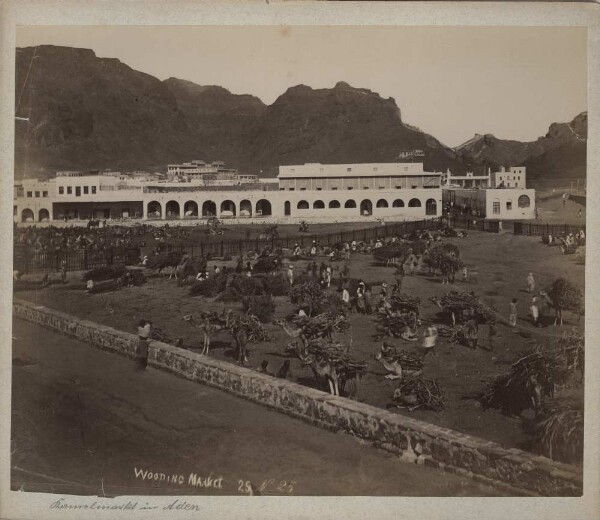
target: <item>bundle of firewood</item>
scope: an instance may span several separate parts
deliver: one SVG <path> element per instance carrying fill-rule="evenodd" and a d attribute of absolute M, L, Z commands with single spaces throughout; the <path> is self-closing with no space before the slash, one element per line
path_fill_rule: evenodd
<path fill-rule="evenodd" d="M 423 358 L 419 355 L 408 351 L 404 349 L 395 352 L 392 359 L 398 362 L 401 366 L 403 371 L 412 372 L 417 372 L 422 371 L 424 365 Z"/>
<path fill-rule="evenodd" d="M 393 311 L 411 311 L 415 313 L 419 318 L 420 314 L 421 301 L 418 297 L 414 297 L 404 294 L 396 293 L 391 296 L 389 300 L 390 306 Z"/>
<path fill-rule="evenodd" d="M 452 343 L 461 343 L 465 341 L 467 336 L 467 326 L 460 324 L 451 327 L 444 325 L 437 325 L 438 335 L 447 339 Z"/>
<path fill-rule="evenodd" d="M 472 318 L 481 323 L 495 322 L 496 319 L 494 311 L 481 303 L 473 293 L 455 291 L 451 291 L 438 300 L 434 298 L 429 299 L 443 309 L 453 314 L 458 322 L 462 322 L 470 318 Z"/>
<path fill-rule="evenodd" d="M 410 380 L 400 384 L 394 392 L 394 400 L 407 406 L 412 410 L 419 408 L 437 411 L 442 411 L 445 407 L 445 396 L 440 386 L 436 380 L 428 380 L 419 378 Z"/>
<path fill-rule="evenodd" d="M 364 372 L 368 366 L 367 363 L 357 360 L 348 355 L 347 349 L 343 344 L 329 341 L 323 338 L 318 338 L 307 342 L 304 353 L 313 355 L 319 360 L 323 360 L 328 362 L 335 367 L 338 374 L 346 373 L 346 374 L 359 372 L 360 373 Z"/>
<path fill-rule="evenodd" d="M 290 321 L 297 327 L 301 329 L 303 334 L 309 339 L 323 337 L 330 337 L 334 331 L 341 331 L 346 330 L 349 326 L 349 324 L 344 316 L 334 316 L 328 313 L 323 313 L 311 317 L 294 315 Z"/>
<path fill-rule="evenodd" d="M 397 337 L 401 337 L 404 332 L 406 332 L 407 328 L 410 328 L 413 333 L 417 332 L 419 324 L 417 316 L 414 312 L 392 312 L 380 311 L 378 315 L 379 321 L 379 325 L 377 329 L 379 336 Z"/>

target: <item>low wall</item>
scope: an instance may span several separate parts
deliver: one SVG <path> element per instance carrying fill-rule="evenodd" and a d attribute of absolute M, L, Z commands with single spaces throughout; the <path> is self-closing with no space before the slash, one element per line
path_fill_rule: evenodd
<path fill-rule="evenodd" d="M 567 496 L 580 496 L 582 492 L 582 477 L 580 469 L 516 449 L 505 449 L 497 444 L 351 400 L 259 373 L 253 370 L 197 354 L 162 343 L 153 341 L 150 345 L 149 365 L 178 375 L 187 379 L 219 388 L 252 401 L 330 429 L 342 430 L 399 455 L 403 460 L 446 470 L 498 486 L 516 495 Z M 15 298 L 13 304 L 13 316 L 55 330 L 105 349 L 133 358 L 137 340 L 136 336 Z"/>

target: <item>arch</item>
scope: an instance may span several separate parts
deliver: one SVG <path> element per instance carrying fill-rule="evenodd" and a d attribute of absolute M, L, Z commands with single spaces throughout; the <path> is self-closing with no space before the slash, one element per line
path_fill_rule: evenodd
<path fill-rule="evenodd" d="M 221 215 L 221 216 L 225 217 L 230 216 L 236 217 L 236 206 L 234 202 L 230 200 L 226 200 L 221 203 L 220 209 Z"/>
<path fill-rule="evenodd" d="M 373 206 L 371 200 L 367 199 L 365 199 L 361 202 L 360 207 L 360 214 L 364 216 L 368 216 L 372 215 L 373 211 Z"/>
<path fill-rule="evenodd" d="M 336 209 L 341 207 L 340 202 L 336 200 L 333 200 L 329 202 L 328 207 L 331 209 Z"/>
<path fill-rule="evenodd" d="M 414 198 L 409 201 L 408 207 L 421 207 L 422 205 L 420 200 L 416 198 Z"/>
<path fill-rule="evenodd" d="M 165 207 L 165 211 L 167 218 L 178 218 L 180 215 L 180 206 L 178 202 L 173 200 L 168 202 L 167 203 Z"/>
<path fill-rule="evenodd" d="M 271 216 L 272 214 L 272 209 L 270 201 L 266 199 L 260 199 L 256 204 L 256 210 L 257 216 L 260 212 L 261 216 Z"/>
<path fill-rule="evenodd" d="M 217 211 L 216 203 L 212 200 L 208 200 L 203 203 L 202 208 L 202 217 L 216 217 Z"/>
<path fill-rule="evenodd" d="M 437 203 L 435 199 L 431 198 L 426 201 L 426 215 L 436 215 L 437 213 Z"/>
<path fill-rule="evenodd" d="M 520 195 L 518 199 L 518 206 L 521 208 L 525 208 L 530 207 L 531 201 L 530 202 L 530 197 L 527 195 Z"/>
<path fill-rule="evenodd" d="M 389 206 L 388 201 L 384 199 L 379 199 L 376 204 L 376 207 L 379 208 L 388 208 Z"/>
<path fill-rule="evenodd" d="M 290 216 L 291 214 L 291 205 L 290 201 L 285 201 L 284 206 L 284 215 L 286 216 Z"/>
<path fill-rule="evenodd" d="M 318 200 L 313 203 L 313 209 L 324 209 L 325 207 L 325 205 L 323 201 L 322 200 Z"/>
<path fill-rule="evenodd" d="M 252 208 L 252 204 L 249 200 L 245 199 L 240 202 L 240 217 L 252 217 L 253 212 Z"/>
<path fill-rule="evenodd" d="M 150 218 L 161 218 L 162 216 L 162 207 L 160 203 L 156 201 L 152 201 L 148 203 L 147 210 L 147 217 Z"/>
<path fill-rule="evenodd" d="M 39 216 L 38 220 L 42 222 L 45 221 L 49 221 L 50 219 L 50 214 L 48 210 L 44 208 L 43 208 L 39 210 Z"/>
<path fill-rule="evenodd" d="M 348 209 L 351 208 L 355 208 L 357 207 L 356 202 L 352 199 L 350 199 L 345 202 L 344 208 Z"/>
<path fill-rule="evenodd" d="M 405 207 L 405 204 L 403 200 L 401 199 L 397 199 L 393 201 L 392 207 L 396 208 L 401 207 Z"/>
<path fill-rule="evenodd" d="M 184 205 L 184 216 L 189 218 L 190 217 L 198 217 L 198 204 L 194 201 L 187 201 Z"/>
<path fill-rule="evenodd" d="M 34 213 L 31 209 L 27 208 L 23 210 L 22 211 L 21 215 L 22 219 L 22 222 L 29 222 L 34 221 Z"/>
<path fill-rule="evenodd" d="M 306 200 L 302 200 L 297 203 L 297 209 L 301 210 L 305 209 L 309 209 L 309 204 Z"/>

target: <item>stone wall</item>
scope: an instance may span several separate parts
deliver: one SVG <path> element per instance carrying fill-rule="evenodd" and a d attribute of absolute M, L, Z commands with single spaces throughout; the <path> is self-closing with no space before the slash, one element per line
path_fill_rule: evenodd
<path fill-rule="evenodd" d="M 519 495 L 564 496 L 579 496 L 583 493 L 581 469 L 516 449 L 505 449 L 497 444 L 351 400 L 259 373 L 253 370 L 197 354 L 159 342 L 150 342 L 149 365 L 197 382 L 219 388 L 254 402 L 333 430 L 346 432 L 399 455 L 405 461 L 421 464 L 472 477 L 480 481 L 502 487 L 506 491 Z M 133 358 L 137 340 L 136 336 L 21 300 L 16 299 L 12 302 L 14 316 L 63 333 L 100 347 Z"/>

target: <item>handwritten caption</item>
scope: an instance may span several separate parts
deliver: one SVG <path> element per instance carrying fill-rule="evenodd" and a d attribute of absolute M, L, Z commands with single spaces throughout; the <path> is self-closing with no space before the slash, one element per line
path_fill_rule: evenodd
<path fill-rule="evenodd" d="M 190 487 L 220 490 L 227 492 L 233 491 L 240 494 L 253 495 L 266 493 L 271 494 L 293 494 L 296 481 L 290 480 L 284 480 L 272 478 L 265 479 L 258 483 L 253 483 L 249 480 L 243 479 L 233 479 L 229 480 L 220 475 L 216 477 L 212 472 L 206 475 L 193 472 L 185 474 L 163 472 L 134 467 L 134 471 L 135 479 L 150 482 L 156 485 L 165 484 Z"/>

